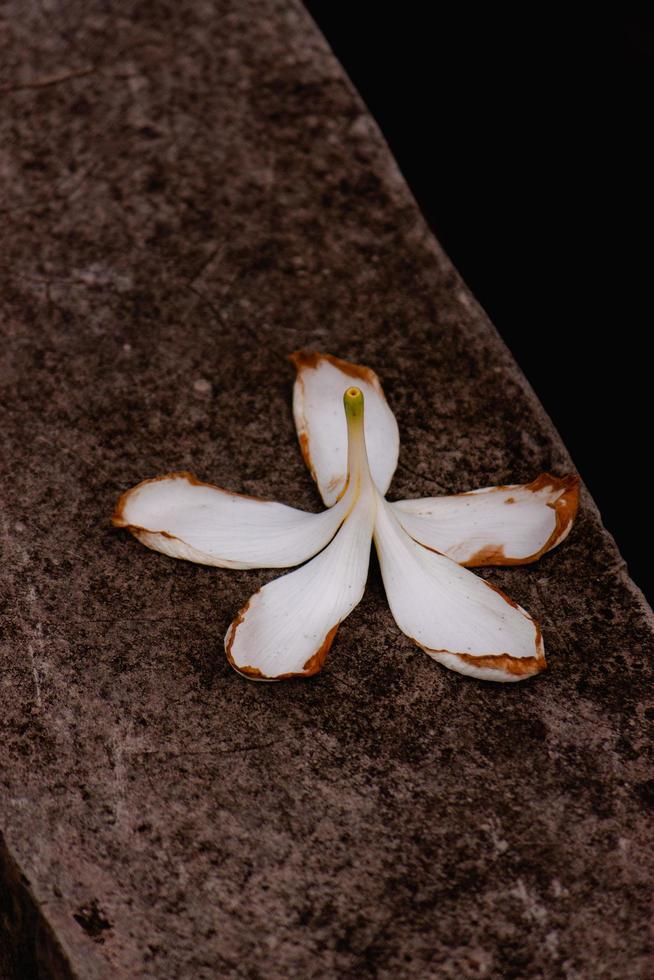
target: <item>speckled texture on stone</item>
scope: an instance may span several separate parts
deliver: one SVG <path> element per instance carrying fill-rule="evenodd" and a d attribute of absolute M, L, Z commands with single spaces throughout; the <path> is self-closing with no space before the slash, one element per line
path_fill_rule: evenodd
<path fill-rule="evenodd" d="M 2 326 L 2 484 L 0 826 L 7 851 L 3 935 L 30 974 L 86 978 L 529 978 L 650 978 L 654 973 L 651 926 L 653 777 L 651 755 L 653 621 L 588 496 L 568 542 L 533 566 L 483 572 L 541 620 L 551 669 L 525 685 L 495 687 L 439 668 L 396 629 L 373 561 L 365 599 L 341 628 L 323 673 L 311 681 L 262 686 L 246 682 L 227 666 L 221 643 L 229 621 L 248 596 L 277 573 L 220 571 L 169 560 L 110 527 L 109 517 L 119 492 L 145 477 L 180 468 L 227 487 L 317 510 L 320 501 L 302 462 L 292 422 L 290 350 L 306 345 L 370 365 L 380 373 L 402 432 L 401 458 L 390 497 L 429 495 L 569 471 L 571 461 L 508 352 L 427 229 L 377 130 L 311 21 L 295 0 L 148 0 L 108 4 L 78 0 L 13 0 L 0 6 L 0 314 Z M 32 902 L 39 928 L 23 910 Z"/>

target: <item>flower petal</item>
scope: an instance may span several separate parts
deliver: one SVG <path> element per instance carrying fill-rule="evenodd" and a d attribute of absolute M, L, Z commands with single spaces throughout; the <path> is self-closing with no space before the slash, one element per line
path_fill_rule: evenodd
<path fill-rule="evenodd" d="M 294 416 L 302 453 L 324 501 L 329 506 L 333 505 L 344 488 L 347 468 L 347 430 L 342 407 L 343 392 L 349 385 L 356 384 L 364 393 L 366 410 L 365 433 L 371 475 L 380 492 L 385 493 L 396 469 L 399 451 L 399 433 L 396 420 L 386 400 L 378 376 L 369 368 L 353 364 L 330 355 L 306 351 L 298 351 L 290 356 L 297 370 L 293 401 Z"/>
<path fill-rule="evenodd" d="M 437 661 L 454 670 L 486 680 L 516 681 L 539 672 L 546 666 L 540 629 L 527 612 L 493 586 L 444 556 L 422 547 L 403 530 L 391 505 L 378 497 L 374 536 L 390 608 L 399 627 Z"/>
<path fill-rule="evenodd" d="M 462 565 L 472 566 L 524 564 L 535 561 L 562 541 L 570 531 L 579 503 L 579 479 L 575 476 L 560 478 L 544 473 L 530 484 L 491 487 L 451 496 L 398 501 L 392 505 L 397 519 L 412 538 L 421 544 L 445 555 Z"/>
<path fill-rule="evenodd" d="M 347 502 L 348 511 L 341 529 L 328 547 L 303 567 L 268 584 L 253 596 L 231 624 L 225 638 L 227 658 L 235 669 L 251 679 L 270 680 L 312 675 L 320 671 L 339 624 L 361 600 L 365 588 L 376 505 L 376 496 L 368 466 L 364 434 L 363 395 L 358 388 L 350 387 L 343 397 L 347 419 L 348 451 L 347 492 L 341 500 Z"/>
<path fill-rule="evenodd" d="M 367 579 L 374 512 L 374 496 L 367 494 L 360 498 L 329 546 L 304 566 L 269 583 L 253 596 L 231 624 L 225 639 L 225 647 L 228 658 L 237 671 L 253 679 L 269 680 L 312 675 L 320 670 L 333 641 L 339 624 L 361 600 Z"/>
<path fill-rule="evenodd" d="M 197 480 L 191 473 L 180 472 L 144 481 L 126 492 L 120 499 L 112 519 L 114 526 L 127 528 L 146 546 L 167 555 L 209 565 L 234 568 L 289 567 L 305 561 L 326 546 L 335 534 L 347 513 L 348 501 L 345 496 L 335 507 L 319 514 L 308 513 L 285 505 L 230 492 Z"/>

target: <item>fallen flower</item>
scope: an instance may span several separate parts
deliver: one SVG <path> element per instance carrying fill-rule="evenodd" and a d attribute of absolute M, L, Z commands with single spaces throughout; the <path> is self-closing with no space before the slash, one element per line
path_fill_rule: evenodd
<path fill-rule="evenodd" d="M 399 628 L 438 662 L 454 670 L 486 680 L 516 681 L 538 673 L 546 666 L 541 630 L 528 613 L 495 587 L 462 566 L 530 563 L 562 541 L 569 531 L 578 505 L 578 478 L 542 475 L 530 484 L 487 488 L 457 495 L 389 503 L 384 498 L 397 464 L 400 434 L 375 372 L 328 355 L 297 351 L 292 357 L 297 370 L 293 409 L 302 452 L 328 509 L 317 514 L 231 492 L 199 481 L 189 473 L 173 473 L 138 484 L 121 496 L 112 520 L 115 526 L 127 528 L 146 546 L 171 556 L 220 567 L 301 567 L 265 585 L 241 608 L 224 637 L 227 656 L 234 669 L 251 679 L 274 680 L 315 674 L 321 669 L 339 625 L 361 600 L 367 578 L 371 540 L 375 542 L 389 605 Z"/>

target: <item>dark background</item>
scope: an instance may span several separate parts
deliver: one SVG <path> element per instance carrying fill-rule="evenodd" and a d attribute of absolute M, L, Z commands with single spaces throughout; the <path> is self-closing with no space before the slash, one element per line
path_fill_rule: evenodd
<path fill-rule="evenodd" d="M 646 213 L 653 164 L 646 147 L 652 126 L 653 17 L 574 17 L 561 13 L 537 18 L 499 11 L 446 13 L 437 5 L 348 5 L 310 0 L 306 4 L 378 122 L 432 229 L 508 344 L 565 441 L 637 583 L 654 600 L 654 578 L 649 557 L 652 534 L 649 476 L 652 447 L 652 321 L 646 288 L 651 282 L 650 214 Z"/>

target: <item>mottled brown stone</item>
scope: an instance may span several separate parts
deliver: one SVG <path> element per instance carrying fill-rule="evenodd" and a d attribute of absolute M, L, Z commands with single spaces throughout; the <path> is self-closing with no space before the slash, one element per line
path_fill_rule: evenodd
<path fill-rule="evenodd" d="M 572 463 L 525 379 L 427 228 L 374 124 L 297 0 L 144 0 L 138 3 L 8 0 L 0 15 L 0 318 L 2 333 L 2 636 L 0 686 L 0 825 L 3 841 L 3 967 L 19 976 L 98 978 L 514 978 L 648 978 L 652 976 L 652 618 L 585 490 L 577 523 L 564 544 L 532 566 L 482 571 L 542 624 L 550 669 L 522 685 L 482 684 L 442 669 L 395 629 L 374 561 L 365 598 L 340 629 L 322 672 L 313 679 L 276 684 L 250 683 L 230 668 L 221 645 L 227 625 L 253 592 L 277 573 L 224 571 L 166 559 L 109 524 L 119 494 L 144 478 L 183 469 L 220 486 L 317 510 L 320 501 L 299 452 L 291 414 L 292 350 L 321 350 L 376 369 L 399 421 L 403 446 L 390 497 L 426 495 L 528 481 L 545 470 L 563 476 Z M 437 98 L 429 135 L 438 133 Z"/>

